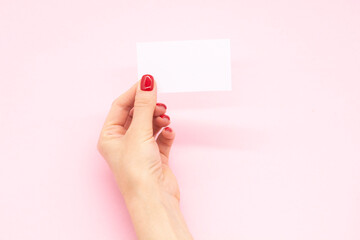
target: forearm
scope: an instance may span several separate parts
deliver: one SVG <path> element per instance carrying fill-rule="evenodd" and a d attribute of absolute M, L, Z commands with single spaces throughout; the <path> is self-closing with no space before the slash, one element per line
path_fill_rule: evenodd
<path fill-rule="evenodd" d="M 143 190 L 124 196 L 126 204 L 132 220 L 137 236 L 139 240 L 180 240 L 189 240 L 193 239 L 187 227 L 179 206 L 179 201 L 172 196 L 166 194 L 155 189 L 146 189 L 148 190 Z"/>

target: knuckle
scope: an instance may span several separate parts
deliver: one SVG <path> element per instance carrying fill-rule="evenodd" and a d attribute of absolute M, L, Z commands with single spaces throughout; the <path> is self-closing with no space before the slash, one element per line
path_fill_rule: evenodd
<path fill-rule="evenodd" d="M 97 146 L 96 146 L 98 151 L 101 153 L 102 153 L 103 147 L 103 141 L 102 143 L 101 139 L 97 142 Z"/>
<path fill-rule="evenodd" d="M 127 105 L 126 105 L 124 101 L 121 96 L 113 100 L 111 104 L 111 108 L 118 108 L 127 109 L 131 107 Z"/>
<path fill-rule="evenodd" d="M 111 105 L 114 106 L 118 105 L 119 103 L 119 98 L 115 98 L 112 102 Z"/>
<path fill-rule="evenodd" d="M 135 101 L 134 106 L 137 107 L 143 107 L 151 105 L 154 105 L 154 101 L 152 96 L 142 96 L 138 98 Z"/>

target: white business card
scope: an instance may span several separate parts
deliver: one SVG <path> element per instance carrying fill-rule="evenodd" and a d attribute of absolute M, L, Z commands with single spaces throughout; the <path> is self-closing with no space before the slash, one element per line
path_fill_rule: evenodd
<path fill-rule="evenodd" d="M 151 74 L 157 82 L 158 92 L 185 92 L 208 91 L 227 91 L 231 90 L 231 66 L 230 43 L 230 39 L 212 39 L 210 40 L 167 41 L 155 42 L 141 42 L 137 43 L 138 80 L 145 74 Z"/>

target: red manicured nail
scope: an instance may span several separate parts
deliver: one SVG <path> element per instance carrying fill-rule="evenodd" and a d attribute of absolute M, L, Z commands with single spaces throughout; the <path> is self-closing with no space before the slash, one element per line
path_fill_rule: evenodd
<path fill-rule="evenodd" d="M 153 89 L 154 84 L 154 80 L 153 76 L 152 76 L 148 74 L 144 75 L 143 74 L 141 81 L 141 90 L 146 91 L 152 91 Z"/>
<path fill-rule="evenodd" d="M 161 106 L 165 108 L 166 110 L 167 108 L 168 107 L 164 104 L 162 103 L 158 103 L 155 105 L 160 106 Z"/>
<path fill-rule="evenodd" d="M 166 119 L 170 120 L 170 117 L 167 115 L 164 114 L 159 117 L 164 118 L 168 118 Z"/>
<path fill-rule="evenodd" d="M 171 132 L 172 132 L 172 129 L 169 127 L 165 127 L 165 130 Z"/>

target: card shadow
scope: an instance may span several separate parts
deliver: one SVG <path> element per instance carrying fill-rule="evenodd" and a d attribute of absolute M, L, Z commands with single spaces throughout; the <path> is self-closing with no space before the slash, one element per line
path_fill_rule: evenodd
<path fill-rule="evenodd" d="M 206 146 L 212 148 L 216 148 L 242 150 L 255 150 L 261 147 L 267 138 L 267 133 L 263 130 L 252 129 L 246 128 L 242 128 L 225 125 L 216 125 L 208 123 L 203 123 L 191 121 L 187 121 L 176 122 L 176 128 L 182 130 L 176 132 L 175 144 L 185 146 Z"/>

